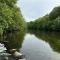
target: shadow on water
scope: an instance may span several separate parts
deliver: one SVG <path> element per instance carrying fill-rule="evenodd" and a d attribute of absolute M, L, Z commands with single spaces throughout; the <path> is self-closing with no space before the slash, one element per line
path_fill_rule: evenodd
<path fill-rule="evenodd" d="M 24 37 L 25 36 L 25 31 L 23 32 L 23 31 L 14 32 L 14 33 L 8 33 L 8 34 L 4 34 L 2 37 L 0 37 L 0 45 L 2 44 L 4 44 L 4 47 L 2 46 L 3 48 L 2 48 L 2 53 L 0 52 L 0 60 L 4 60 L 4 56 L 6 53 L 9 53 L 9 54 L 12 53 L 10 52 L 11 49 L 16 49 L 17 51 L 19 51 L 19 49 L 22 47 L 22 43 L 23 43 Z M 10 60 L 15 60 L 15 59 L 11 59 L 11 57 L 10 57 Z M 4 50 L 4 48 L 7 48 Z M 3 55 L 1 56 L 1 55 Z M 0 46 L 1 47 L 1 46 Z M 2 56 L 3 56 L 3 57 Z M 9 60 L 9 59 L 8 60 Z"/>
<path fill-rule="evenodd" d="M 38 31 L 30 30 L 29 32 L 30 34 L 34 34 L 36 37 L 45 41 L 48 42 L 53 50 L 60 53 L 60 32 L 46 32 Z"/>

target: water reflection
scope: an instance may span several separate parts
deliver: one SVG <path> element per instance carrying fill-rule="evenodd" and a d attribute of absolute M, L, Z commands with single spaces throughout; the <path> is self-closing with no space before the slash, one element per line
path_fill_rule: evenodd
<path fill-rule="evenodd" d="M 45 41 L 48 42 L 53 50 L 60 53 L 60 32 L 48 32 L 36 31 L 31 31 L 30 29 L 29 33 L 32 34 L 34 34 L 36 37 Z"/>
<path fill-rule="evenodd" d="M 7 58 L 8 60 L 16 60 L 12 58 L 12 56 L 9 55 L 10 54 L 10 51 L 11 49 L 17 49 L 19 51 L 20 48 L 22 47 L 22 43 L 24 39 L 24 36 L 25 36 L 25 32 L 22 32 L 22 31 L 21 32 L 8 33 L 8 34 L 6 34 L 1 37 L 0 37 L 0 48 L 1 48 L 0 50 L 0 60 L 4 60 L 4 58 Z M 1 48 L 1 46 L 4 46 Z M 8 58 L 9 57 L 9 59 Z M 2 50 L 1 50 L 2 49 Z"/>
<path fill-rule="evenodd" d="M 11 52 L 8 52 L 12 49 L 17 49 L 19 52 L 19 50 L 26 56 L 27 60 L 60 60 L 60 33 L 56 32 L 58 33 L 54 32 L 45 32 L 33 31 L 29 31 L 25 36 L 25 32 L 20 32 L 12 33 L 4 35 L 4 37 L 5 38 L 1 37 L 0 44 L 0 49 L 1 47 L 0 52 L 0 60 L 4 60 L 6 58 L 9 60 L 17 60 L 15 59 L 10 55 L 11 56 L 7 56 L 7 54 Z"/>
<path fill-rule="evenodd" d="M 27 60 L 60 60 L 60 53 L 59 53 L 59 50 L 55 50 L 55 47 L 56 49 L 60 49 L 59 48 L 55 46 L 55 44 L 58 45 L 58 44 L 55 43 L 55 41 L 52 39 L 54 37 L 55 34 L 49 33 L 49 32 L 47 33 L 48 32 L 44 33 L 44 32 L 31 31 L 26 34 L 25 38 L 24 38 L 23 44 L 21 50 L 23 52 L 23 54 L 25 54 L 27 59 Z M 51 42 L 50 41 L 52 41 L 53 42 L 51 46 Z M 51 37 L 52 36 L 52 38 Z M 54 45 L 52 46 L 52 45 Z M 49 33 L 49 34 L 48 33 Z M 49 36 L 50 36 L 50 37 Z M 55 37 L 56 38 L 56 37 Z M 58 37 L 57 37 L 58 38 Z M 53 48 L 54 47 L 54 48 Z"/>
<path fill-rule="evenodd" d="M 16 32 L 17 33 L 13 33 L 7 34 L 7 36 L 5 40 L 9 42 L 6 44 L 6 48 L 9 49 L 17 49 L 21 48 L 22 43 L 24 39 L 24 33 Z"/>

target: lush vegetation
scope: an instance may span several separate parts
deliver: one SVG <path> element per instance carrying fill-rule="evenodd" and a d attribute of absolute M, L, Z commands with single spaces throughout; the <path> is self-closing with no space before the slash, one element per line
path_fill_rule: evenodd
<path fill-rule="evenodd" d="M 0 0 L 0 34 L 3 34 L 4 31 L 8 30 L 12 30 L 16 29 L 14 30 L 18 29 L 22 31 L 23 29 L 24 31 L 25 26 L 25 22 L 20 10 L 16 5 L 17 0 Z"/>
<path fill-rule="evenodd" d="M 49 31 L 60 31 L 60 6 L 56 7 L 50 12 L 50 13 L 45 15 L 45 16 L 39 18 L 34 21 L 29 22 L 27 23 L 28 25 L 28 29 L 40 30 Z"/>

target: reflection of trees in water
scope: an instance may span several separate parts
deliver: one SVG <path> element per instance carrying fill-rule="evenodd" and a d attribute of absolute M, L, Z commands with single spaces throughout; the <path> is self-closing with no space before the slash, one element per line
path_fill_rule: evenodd
<path fill-rule="evenodd" d="M 17 49 L 21 48 L 22 44 L 22 43 L 24 39 L 25 32 L 23 31 L 19 31 L 21 32 L 17 32 L 6 34 L 4 35 L 4 39 L 2 39 L 3 43 L 4 43 L 6 48 L 7 48 L 7 50 L 13 49 Z M 4 42 L 5 41 L 7 42 Z"/>
<path fill-rule="evenodd" d="M 0 43 L 4 44 L 7 49 L 5 52 L 4 51 L 0 54 L 0 60 L 8 59 L 8 60 L 16 60 L 12 55 L 11 56 L 9 55 L 10 53 L 13 54 L 10 50 L 12 50 L 12 49 L 17 49 L 19 51 L 20 48 L 22 47 L 22 43 L 23 43 L 24 37 L 25 36 L 25 33 L 27 31 L 13 32 L 13 33 L 4 34 L 3 36 L 0 36 Z M 1 54 L 4 54 L 1 56 Z M 8 53 L 8 54 L 7 54 Z M 7 54 L 7 55 L 6 54 Z"/>
<path fill-rule="evenodd" d="M 40 39 L 44 40 L 44 41 L 48 42 L 53 49 L 55 51 L 60 52 L 60 33 L 58 32 L 44 32 L 40 31 L 42 32 L 38 31 L 28 31 L 32 34 L 33 34 Z"/>
<path fill-rule="evenodd" d="M 7 45 L 8 45 L 7 48 L 12 49 L 17 49 L 21 48 L 22 43 L 24 39 L 24 33 L 20 32 L 16 32 L 18 33 L 13 33 L 15 34 L 12 33 L 6 36 L 8 37 L 5 39 L 9 41 Z"/>

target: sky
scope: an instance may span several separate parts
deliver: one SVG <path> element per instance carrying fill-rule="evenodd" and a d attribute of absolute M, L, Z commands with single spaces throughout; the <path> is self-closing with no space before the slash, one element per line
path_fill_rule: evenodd
<path fill-rule="evenodd" d="M 17 5 L 21 10 L 23 16 L 27 22 L 32 21 L 33 21 L 38 18 L 45 15 L 50 13 L 54 7 L 59 6 L 60 4 L 60 0 L 18 0 Z"/>

